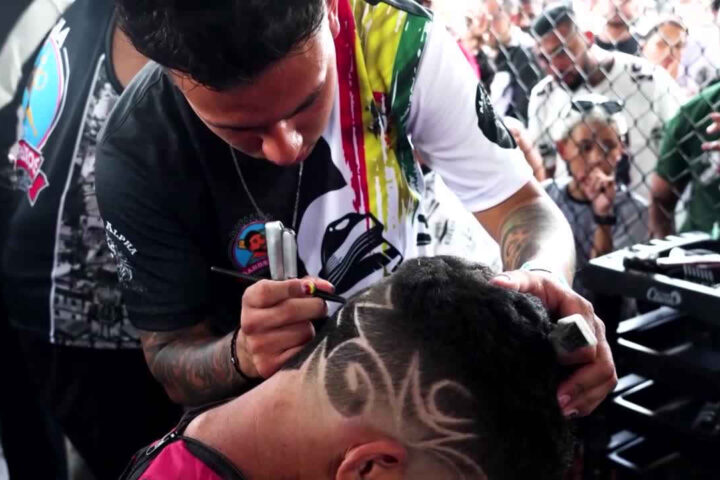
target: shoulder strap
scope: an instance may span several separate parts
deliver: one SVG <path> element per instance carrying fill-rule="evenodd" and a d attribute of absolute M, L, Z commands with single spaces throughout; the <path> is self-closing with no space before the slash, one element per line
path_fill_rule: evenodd
<path fill-rule="evenodd" d="M 159 440 L 148 446 L 144 447 L 135 453 L 120 478 L 122 480 L 138 480 L 152 464 L 154 460 L 168 445 L 182 439 L 187 443 L 192 443 L 194 440 L 183 437 L 183 433 L 191 421 L 203 413 L 213 408 L 229 401 L 231 399 L 225 399 L 186 410 L 178 424 L 169 432 Z M 230 476 L 226 478 L 239 478 Z"/>

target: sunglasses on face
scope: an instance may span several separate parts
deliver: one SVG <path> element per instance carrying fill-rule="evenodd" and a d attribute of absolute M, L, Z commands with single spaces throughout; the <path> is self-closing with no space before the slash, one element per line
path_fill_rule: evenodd
<path fill-rule="evenodd" d="M 614 100 L 608 100 L 600 102 L 589 100 L 577 100 L 572 102 L 572 110 L 582 113 L 587 112 L 598 106 L 604 109 L 607 114 L 613 115 L 622 111 L 624 106 L 623 102 Z"/>

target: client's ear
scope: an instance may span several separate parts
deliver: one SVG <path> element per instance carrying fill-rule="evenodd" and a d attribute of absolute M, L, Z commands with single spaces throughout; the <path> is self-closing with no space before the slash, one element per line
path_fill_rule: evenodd
<path fill-rule="evenodd" d="M 407 455 L 405 448 L 395 440 L 384 439 L 359 445 L 348 450 L 341 462 L 334 480 L 403 480 L 405 471 Z"/>

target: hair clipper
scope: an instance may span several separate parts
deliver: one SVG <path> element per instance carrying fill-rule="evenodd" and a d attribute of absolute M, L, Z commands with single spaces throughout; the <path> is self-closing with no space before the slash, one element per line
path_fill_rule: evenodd
<path fill-rule="evenodd" d="M 271 277 L 274 280 L 284 280 L 293 278 L 297 278 L 297 249 L 296 234 L 292 229 L 284 227 L 283 223 L 279 221 L 265 223 L 265 232 Z"/>

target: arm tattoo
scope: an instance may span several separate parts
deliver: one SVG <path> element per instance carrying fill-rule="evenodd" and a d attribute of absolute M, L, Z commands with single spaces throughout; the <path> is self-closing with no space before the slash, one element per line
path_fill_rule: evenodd
<path fill-rule="evenodd" d="M 205 322 L 196 326 L 174 332 L 143 332 L 141 337 L 146 360 L 153 375 L 163 386 L 172 400 L 183 405 L 197 405 L 225 398 L 240 392 L 245 384 L 235 370 L 230 360 L 229 349 L 231 334 L 221 337 L 214 335 Z"/>
<path fill-rule="evenodd" d="M 518 207 L 509 214 L 501 229 L 501 247 L 504 269 L 509 270 L 518 269 L 527 261 L 540 257 L 548 259 L 551 264 L 562 266 L 563 273 L 569 265 L 569 271 L 574 271 L 575 251 L 571 233 L 564 220 L 542 201 L 535 202 Z"/>

